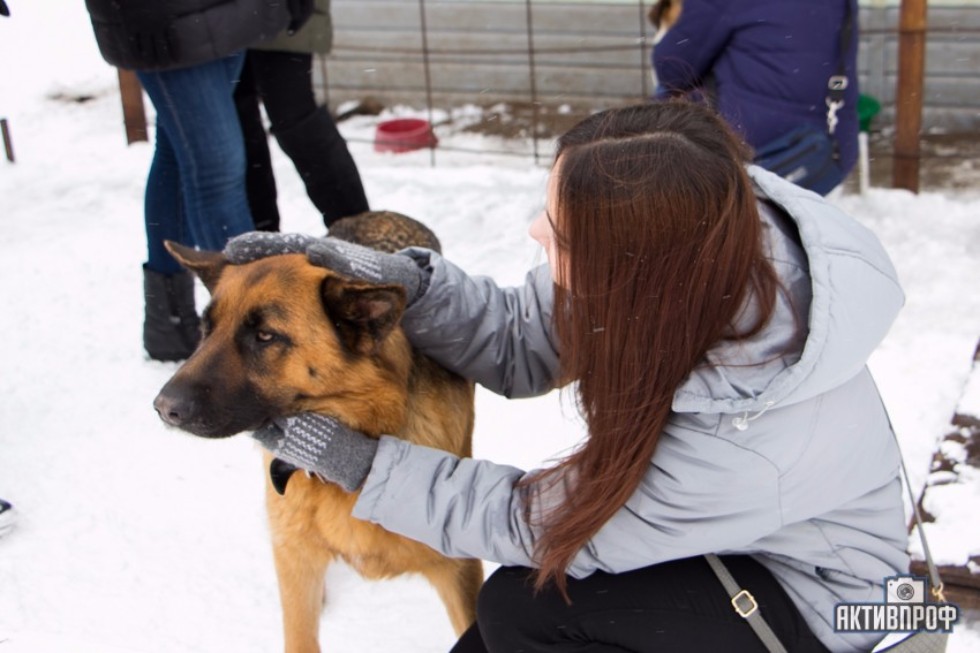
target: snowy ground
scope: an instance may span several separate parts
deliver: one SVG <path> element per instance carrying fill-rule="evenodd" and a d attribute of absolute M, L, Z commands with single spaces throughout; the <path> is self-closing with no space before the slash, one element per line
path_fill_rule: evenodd
<path fill-rule="evenodd" d="M 0 495 L 16 504 L 20 518 L 16 530 L 0 540 L 0 653 L 161 653 L 268 652 L 280 648 L 278 602 L 261 499 L 259 453 L 247 437 L 209 442 L 163 428 L 150 402 L 177 365 L 147 361 L 141 349 L 142 188 L 152 149 L 147 143 L 125 146 L 115 73 L 99 59 L 81 2 L 10 0 L 13 18 L 0 20 L 0 116 L 9 118 L 18 163 L 0 162 L 0 332 L 9 334 L 0 370 Z M 907 307 L 870 362 L 901 439 L 916 487 L 925 482 L 931 450 L 947 428 L 964 386 L 980 329 L 979 194 L 908 193 L 878 189 L 836 199 L 882 238 L 897 264 L 908 295 Z M 366 145 L 353 145 L 372 207 L 396 210 L 425 220 L 442 238 L 446 256 L 473 273 L 488 273 L 503 283 L 517 282 L 542 256 L 525 231 L 542 201 L 547 170 L 525 159 L 437 152 L 435 168 L 428 153 L 377 155 Z M 443 651 L 454 638 L 435 594 L 418 578 L 367 584 L 341 565 L 328 573 L 329 602 L 322 621 L 322 640 L 329 651 Z M 476 455 L 527 467 L 539 464 L 574 443 L 582 432 L 572 410 L 555 395 L 510 403 L 482 392 L 478 397 Z M 962 483 L 947 487 L 930 510 L 940 515 L 971 514 L 934 533 L 931 543 L 939 563 L 959 564 L 980 552 L 977 478 L 966 475 Z M 323 229 L 287 159 L 275 152 L 285 230 L 320 233 Z M 948 649 L 955 653 L 980 653 L 980 624 L 960 623 Z M 360 117 L 342 125 L 348 137 L 370 138 L 373 121 Z M 446 136 L 442 141 L 480 150 L 484 138 Z"/>

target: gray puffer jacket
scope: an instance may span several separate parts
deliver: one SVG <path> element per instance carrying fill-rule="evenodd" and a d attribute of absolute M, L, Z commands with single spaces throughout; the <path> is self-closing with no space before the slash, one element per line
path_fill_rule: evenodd
<path fill-rule="evenodd" d="M 288 26 L 291 17 L 285 1 L 281 0 L 86 0 L 97 43 L 104 59 L 110 64 L 121 68 L 140 70 L 156 70 L 187 67 L 208 62 L 233 54 L 259 41 L 271 38 L 281 32 Z M 165 66 L 146 58 L 133 43 L 137 26 L 128 23 L 120 6 L 150 1 L 166 6 L 166 13 L 170 17 L 158 28 L 167 34 L 168 41 L 173 52 Z"/>
<path fill-rule="evenodd" d="M 758 168 L 749 167 L 757 190 L 771 260 L 786 290 L 768 327 L 748 342 L 719 344 L 707 357 L 730 365 L 697 367 L 675 393 L 672 416 L 659 441 L 646 477 L 634 494 L 577 555 L 567 573 L 578 578 L 599 570 L 615 573 L 710 552 L 750 554 L 774 573 L 820 640 L 835 653 L 870 650 L 880 633 L 837 634 L 832 625 L 837 602 L 881 602 L 883 578 L 908 571 L 897 443 L 866 362 L 889 328 L 904 300 L 892 263 L 873 234 L 824 200 Z M 531 566 L 536 531 L 524 517 L 523 502 L 530 499 L 533 517 L 564 488 L 534 489 L 520 497 L 513 486 L 526 472 L 508 466 L 453 456 L 386 437 L 382 442 L 353 514 L 454 556 L 471 556 L 510 565 Z M 553 288 L 545 265 L 531 272 L 524 287 L 500 289 L 489 278 L 471 278 L 434 253 L 427 253 L 432 285 L 407 312 L 403 324 L 416 346 L 445 365 L 499 393 L 514 397 L 541 394 L 554 388 L 558 357 L 550 327 Z"/>

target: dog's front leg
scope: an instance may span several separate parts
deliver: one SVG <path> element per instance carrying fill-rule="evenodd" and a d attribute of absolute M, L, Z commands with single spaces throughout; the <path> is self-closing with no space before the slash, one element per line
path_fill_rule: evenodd
<path fill-rule="evenodd" d="M 272 535 L 274 559 L 279 588 L 283 619 L 284 647 L 286 653 L 320 653 L 318 642 L 319 624 L 325 598 L 324 578 L 327 567 L 334 557 L 330 550 L 323 544 L 310 527 L 311 521 L 308 516 L 296 514 L 288 498 L 276 494 L 270 483 L 267 492 L 267 504 Z"/>

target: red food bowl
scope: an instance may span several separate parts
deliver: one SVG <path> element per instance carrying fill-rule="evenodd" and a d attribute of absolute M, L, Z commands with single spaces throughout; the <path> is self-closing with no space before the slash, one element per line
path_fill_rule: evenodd
<path fill-rule="evenodd" d="M 377 152 L 386 152 L 401 153 L 435 146 L 438 142 L 428 121 L 414 118 L 401 118 L 382 121 L 377 125 L 373 149 Z"/>

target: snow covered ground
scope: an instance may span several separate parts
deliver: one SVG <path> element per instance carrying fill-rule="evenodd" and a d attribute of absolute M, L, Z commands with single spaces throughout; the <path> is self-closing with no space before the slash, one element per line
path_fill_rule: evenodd
<path fill-rule="evenodd" d="M 0 362 L 0 496 L 16 503 L 20 523 L 0 541 L 0 653 L 162 653 L 269 652 L 280 648 L 279 608 L 263 510 L 259 453 L 248 437 L 206 442 L 163 427 L 151 407 L 152 398 L 177 366 L 149 361 L 141 350 L 143 231 L 140 205 L 151 145 L 125 146 L 115 72 L 100 59 L 81 2 L 10 0 L 13 17 L 0 21 L 0 117 L 8 117 L 18 163 L 0 162 L 0 332 L 8 334 Z M 961 397 L 980 329 L 980 257 L 980 193 L 920 194 L 874 188 L 867 196 L 847 195 L 836 200 L 880 236 L 895 260 L 908 296 L 907 306 L 870 362 L 900 437 L 917 488 L 926 480 L 930 455 Z M 424 220 L 441 236 L 446 256 L 473 273 L 490 274 L 503 283 L 517 283 L 528 267 L 544 259 L 525 231 L 543 200 L 547 169 L 524 158 L 437 152 L 434 168 L 427 152 L 385 156 L 357 143 L 352 146 L 373 207 L 400 211 Z M 328 605 L 321 624 L 325 651 L 447 651 L 454 637 L 435 593 L 417 577 L 368 584 L 339 564 L 328 572 Z M 511 402 L 480 392 L 477 405 L 476 455 L 527 467 L 538 465 L 572 445 L 582 434 L 573 409 L 557 395 Z M 959 564 L 980 553 L 979 480 L 969 474 L 934 496 L 933 514 L 962 516 L 929 533 L 937 562 Z M 285 230 L 322 233 L 322 225 L 287 158 L 275 152 Z M 980 653 L 980 623 L 959 623 L 948 648 L 952 653 Z M 374 120 L 356 117 L 341 127 L 349 137 L 370 138 Z M 489 142 L 478 135 L 441 137 L 443 142 L 478 150 Z"/>

